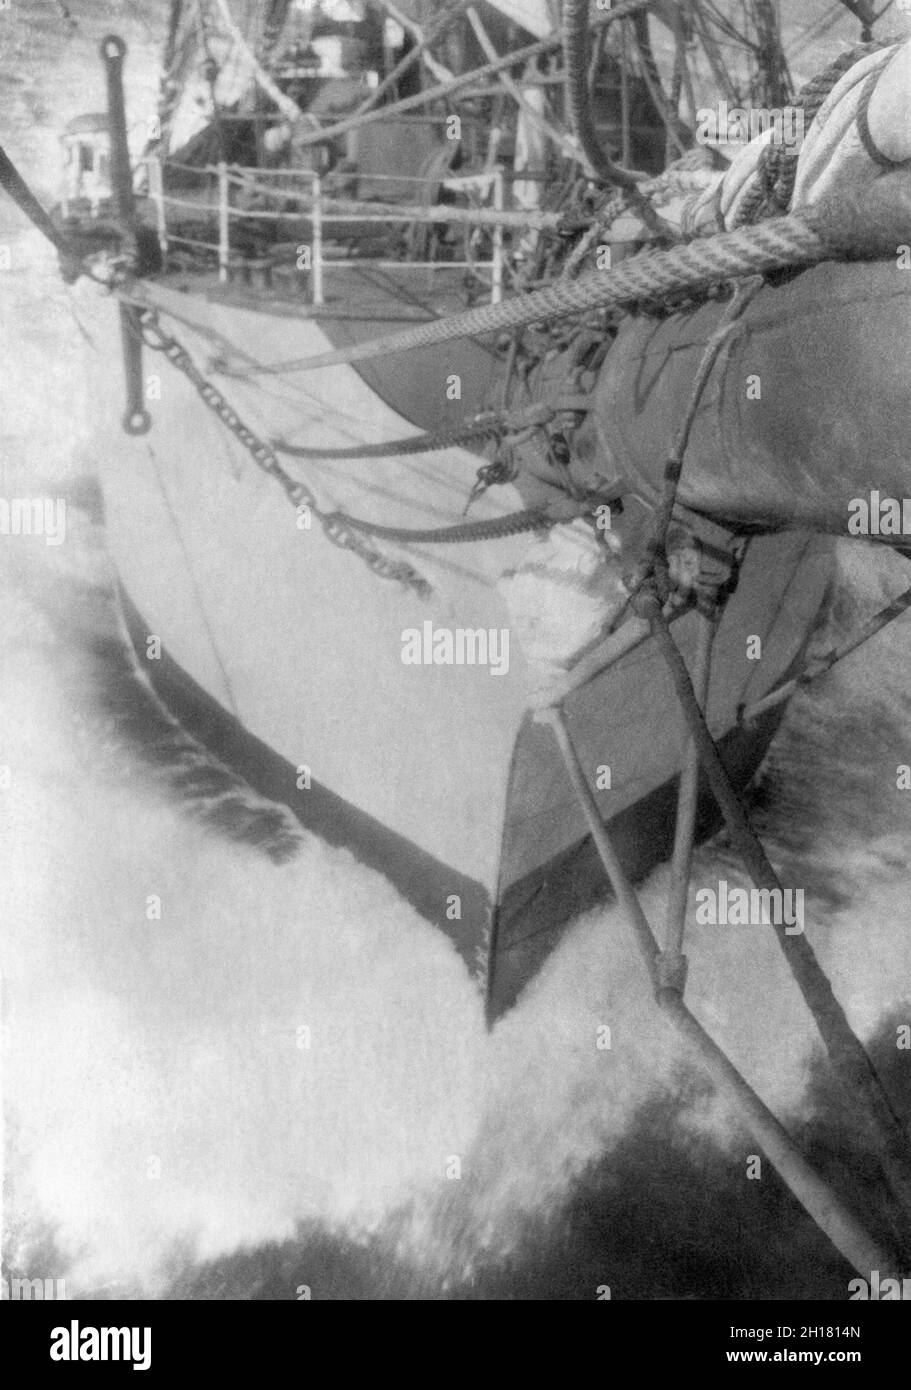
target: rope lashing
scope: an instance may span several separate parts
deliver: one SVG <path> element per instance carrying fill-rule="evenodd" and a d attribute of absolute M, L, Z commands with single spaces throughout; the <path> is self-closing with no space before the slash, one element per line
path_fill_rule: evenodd
<path fill-rule="evenodd" d="M 656 198 L 659 202 L 678 196 L 701 193 L 705 190 L 704 170 L 697 168 L 682 168 L 672 167 L 638 185 L 643 195 Z M 608 196 L 595 212 L 596 220 L 590 231 L 600 233 L 603 237 L 612 223 L 630 208 L 630 199 L 626 191 L 618 190 Z M 575 257 L 578 251 L 577 246 L 571 256 Z M 572 230 L 579 230 L 575 225 Z"/>
<path fill-rule="evenodd" d="M 589 272 L 572 281 L 562 281 L 494 305 L 484 305 L 333 351 L 252 369 L 253 375 L 272 375 L 349 364 L 474 336 L 490 334 L 594 310 L 658 305 L 705 292 L 724 282 L 792 267 L 807 266 L 848 253 L 872 255 L 892 254 L 911 232 L 911 191 L 887 176 L 855 203 L 846 198 L 807 210 L 671 248 L 637 255 L 611 270 Z"/>
<path fill-rule="evenodd" d="M 772 142 L 763 149 L 759 161 L 756 181 L 738 210 L 735 226 L 754 224 L 763 217 L 781 215 L 790 208 L 797 176 L 801 145 L 794 148 Z M 877 41 L 856 46 L 842 55 L 805 85 L 794 99 L 793 106 L 803 112 L 803 136 L 805 140 L 825 101 L 845 74 L 858 62 L 874 53 L 895 46 L 894 41 Z"/>
<path fill-rule="evenodd" d="M 666 549 L 668 533 L 673 519 L 686 452 L 696 415 L 706 387 L 722 350 L 740 324 L 742 313 L 764 284 L 760 276 L 741 284 L 726 308 L 720 324 L 709 338 L 697 369 L 686 412 L 665 463 L 662 495 L 653 519 L 645 546 L 644 557 L 630 586 L 632 592 L 637 592 L 650 583 L 664 603 L 671 591 Z"/>
<path fill-rule="evenodd" d="M 735 846 L 757 888 L 781 892 L 781 885 L 726 771 L 696 695 L 685 662 L 673 638 L 662 608 L 668 575 L 663 551 L 682 473 L 688 440 L 700 399 L 722 347 L 737 324 L 740 314 L 761 286 L 761 280 L 743 284 L 706 347 L 696 377 L 687 412 L 665 466 L 664 490 L 634 589 L 633 612 L 648 621 L 671 678 L 692 739 Z M 853 1032 L 811 947 L 803 937 L 790 937 L 779 924 L 775 931 L 790 968 L 836 1068 L 857 1095 L 880 1139 L 879 1155 L 884 1177 L 903 1211 L 911 1213 L 911 1150 L 908 1133 L 896 1112 L 865 1049 Z M 878 224 L 884 247 L 894 235 L 911 226 L 908 194 L 889 205 L 890 216 L 882 217 Z M 858 238 L 860 207 L 855 205 L 838 227 L 847 244 Z"/>
<path fill-rule="evenodd" d="M 667 667 L 692 740 L 736 848 L 757 888 L 781 893 L 781 885 L 727 773 L 697 697 L 685 663 L 671 633 L 662 605 L 669 589 L 665 548 L 668 529 L 674 510 L 689 437 L 701 397 L 719 355 L 743 310 L 762 286 L 761 279 L 742 284 L 703 353 L 685 417 L 665 465 L 663 493 L 646 547 L 646 554 L 634 584 L 633 611 L 647 621 Z M 903 1212 L 911 1212 L 911 1139 L 860 1040 L 852 1031 L 843 1010 L 805 937 L 789 937 L 782 924 L 774 924 L 779 944 L 834 1064 L 862 1105 L 879 1140 L 879 1158 L 884 1178 Z M 909 224 L 907 198 L 891 209 L 901 220 L 891 228 Z M 903 1240 L 908 1249 L 911 1227 L 906 1222 Z"/>

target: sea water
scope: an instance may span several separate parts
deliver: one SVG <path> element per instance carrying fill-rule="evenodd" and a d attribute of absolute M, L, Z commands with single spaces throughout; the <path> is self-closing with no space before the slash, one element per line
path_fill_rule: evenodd
<path fill-rule="evenodd" d="M 745 1177 L 756 1146 L 687 1060 L 654 1006 L 620 914 L 606 907 L 580 918 L 514 1010 L 488 1034 L 478 991 L 453 948 L 376 873 L 292 825 L 185 738 L 132 672 L 116 611 L 81 363 L 92 347 L 75 292 L 60 283 L 52 252 L 3 205 L 0 226 L 12 268 L 0 276 L 3 327 L 0 408 L 3 499 L 49 498 L 66 509 L 63 543 L 21 532 L 0 535 L 0 755 L 4 1273 L 66 1282 L 67 1296 L 162 1295 L 298 1298 L 546 1298 L 845 1297 L 845 1267 L 766 1167 L 760 1182 Z M 911 1022 L 911 935 L 908 920 L 911 794 L 898 789 L 896 767 L 911 760 L 911 620 L 904 620 L 792 704 L 751 804 L 785 882 L 807 892 L 807 936 L 896 1093 L 910 1094 L 899 1032 Z M 876 1207 L 862 1136 L 852 1133 L 811 1026 L 770 931 L 696 925 L 690 912 L 690 1005 L 781 1117 L 798 1126 L 858 1203 Z M 830 630 L 837 637 L 904 585 L 906 565 L 895 556 L 844 542 Z M 746 885 L 722 838 L 698 853 L 693 883 Z M 666 875 L 662 869 L 644 887 L 644 903 L 659 927 Z M 35 136 L 48 159 L 49 111 Z"/>

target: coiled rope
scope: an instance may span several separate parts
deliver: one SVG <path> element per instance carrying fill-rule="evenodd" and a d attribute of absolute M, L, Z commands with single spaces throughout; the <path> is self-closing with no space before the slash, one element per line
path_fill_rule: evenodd
<path fill-rule="evenodd" d="M 766 146 L 760 158 L 755 182 L 738 212 L 735 226 L 751 225 L 763 218 L 783 214 L 790 208 L 797 176 L 801 146 L 791 148 L 773 143 Z M 804 140 L 823 105 L 837 84 L 856 63 L 877 52 L 894 46 L 894 40 L 864 43 L 839 56 L 832 64 L 811 79 L 794 98 L 793 106 L 803 111 L 804 127 Z"/>

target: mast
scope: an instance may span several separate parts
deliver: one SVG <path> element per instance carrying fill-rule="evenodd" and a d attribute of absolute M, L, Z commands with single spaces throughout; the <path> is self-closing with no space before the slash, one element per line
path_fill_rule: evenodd
<path fill-rule="evenodd" d="M 780 109 L 789 101 L 792 85 L 781 39 L 780 0 L 753 0 L 752 19 L 756 34 L 755 51 L 759 74 L 758 95 L 762 99 L 757 103 L 769 109 Z"/>

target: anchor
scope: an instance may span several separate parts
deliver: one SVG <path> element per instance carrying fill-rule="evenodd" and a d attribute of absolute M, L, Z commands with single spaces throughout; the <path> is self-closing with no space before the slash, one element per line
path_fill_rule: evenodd
<path fill-rule="evenodd" d="M 100 50 L 105 66 L 113 191 L 116 219 L 135 263 L 138 251 L 138 222 L 133 191 L 127 132 L 123 83 L 123 65 L 127 50 L 124 41 L 118 35 L 108 35 L 101 41 Z M 139 436 L 148 433 L 152 424 L 151 416 L 145 407 L 144 394 L 142 336 L 138 308 L 122 301 L 119 306 L 122 348 L 127 404 L 122 419 L 123 428 L 127 434 Z"/>

